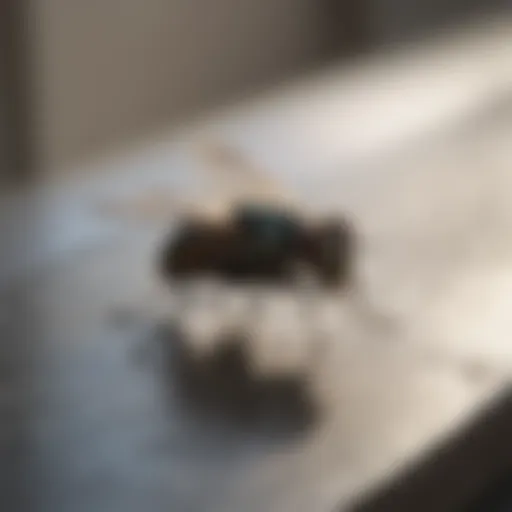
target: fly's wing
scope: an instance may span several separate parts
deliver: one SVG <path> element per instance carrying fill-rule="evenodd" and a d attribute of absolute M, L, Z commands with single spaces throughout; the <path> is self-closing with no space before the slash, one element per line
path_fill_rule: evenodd
<path fill-rule="evenodd" d="M 157 188 L 138 193 L 133 197 L 115 201 L 107 201 L 101 207 L 103 213 L 131 220 L 158 222 L 180 221 L 184 219 L 196 219 L 205 222 L 219 223 L 230 219 L 234 209 L 238 204 L 251 203 L 283 207 L 298 211 L 303 209 L 297 199 L 278 180 L 274 179 L 246 157 L 243 152 L 226 144 L 209 142 L 198 146 L 194 156 L 199 157 L 200 169 L 206 182 L 202 188 L 204 193 L 196 197 L 178 196 L 174 191 Z"/>
<path fill-rule="evenodd" d="M 102 200 L 98 207 L 99 212 L 111 217 L 115 217 L 127 220 L 140 220 L 145 221 L 162 220 L 166 220 L 180 214 L 188 208 L 184 201 L 177 199 L 170 191 L 166 191 L 156 188 L 152 188 L 130 197 Z"/>
<path fill-rule="evenodd" d="M 228 206 L 222 199 L 202 201 L 177 195 L 169 190 L 147 190 L 130 198 L 126 198 L 115 201 L 106 201 L 99 205 L 100 212 L 110 217 L 132 221 L 155 223 L 166 223 L 174 221 L 193 220 L 216 223 L 223 222 L 228 214 Z"/>
<path fill-rule="evenodd" d="M 281 183 L 250 160 L 242 151 L 226 144 L 209 142 L 199 147 L 198 154 L 202 161 L 202 167 L 208 178 L 213 179 L 218 190 L 219 196 L 224 203 L 231 206 L 241 203 L 247 203 L 266 204 L 291 208 L 298 210 L 301 202 Z"/>
<path fill-rule="evenodd" d="M 210 142 L 199 147 L 198 153 L 202 160 L 204 170 L 209 178 L 214 181 L 223 189 L 218 196 L 217 211 L 222 211 L 224 216 L 229 215 L 238 204 L 254 204 L 258 206 L 266 206 L 283 208 L 294 214 L 301 222 L 304 227 L 311 228 L 317 227 L 325 222 L 326 214 L 323 209 L 308 204 L 302 200 L 281 182 L 249 159 L 242 151 L 226 144 Z"/>

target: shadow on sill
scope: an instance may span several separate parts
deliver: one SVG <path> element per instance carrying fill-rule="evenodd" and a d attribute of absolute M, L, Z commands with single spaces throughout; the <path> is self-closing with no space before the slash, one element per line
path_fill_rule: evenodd
<path fill-rule="evenodd" d="M 511 501 L 512 487 L 512 444 L 507 441 L 512 429 L 512 389 L 506 389 L 491 405 L 461 431 L 456 434 L 448 441 L 431 452 L 421 461 L 383 488 L 378 489 L 371 495 L 359 500 L 348 508 L 349 512 L 446 512 L 500 512 L 512 509 L 505 504 Z"/>

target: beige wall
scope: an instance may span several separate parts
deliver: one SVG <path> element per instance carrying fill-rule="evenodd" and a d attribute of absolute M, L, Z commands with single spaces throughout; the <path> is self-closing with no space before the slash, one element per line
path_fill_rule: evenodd
<path fill-rule="evenodd" d="M 73 162 L 81 156 L 100 151 L 128 137 L 136 136 L 197 106 L 228 95 L 229 91 L 238 91 L 281 76 L 308 63 L 317 55 L 322 44 L 321 15 L 318 0 L 33 0 L 35 65 L 35 87 L 41 160 L 47 169 L 57 169 Z"/>

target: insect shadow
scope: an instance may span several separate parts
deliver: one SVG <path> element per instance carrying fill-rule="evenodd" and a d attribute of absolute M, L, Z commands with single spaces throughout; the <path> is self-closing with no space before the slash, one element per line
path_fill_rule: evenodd
<path fill-rule="evenodd" d="M 165 328 L 162 340 L 165 365 L 163 371 L 179 403 L 189 412 L 200 415 L 204 420 L 227 422 L 238 427 L 247 427 L 261 430 L 269 429 L 275 434 L 291 435 L 305 433 L 313 427 L 320 417 L 319 403 L 314 395 L 309 370 L 305 369 L 269 375 L 255 371 L 249 334 L 245 332 L 232 332 L 217 339 L 208 353 L 197 353 L 189 339 L 176 327 Z"/>

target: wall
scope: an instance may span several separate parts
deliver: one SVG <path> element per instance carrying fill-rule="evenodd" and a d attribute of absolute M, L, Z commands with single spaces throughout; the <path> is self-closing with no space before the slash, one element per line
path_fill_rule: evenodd
<path fill-rule="evenodd" d="M 127 138 L 141 134 L 196 108 L 240 90 L 284 76 L 314 60 L 322 48 L 321 14 L 316 0 L 32 0 L 35 93 L 40 161 L 46 169 L 59 169 L 86 155 L 105 149 Z"/>
<path fill-rule="evenodd" d="M 477 19 L 496 11 L 500 12 L 511 6 L 510 0 L 466 0 L 367 0 L 368 30 L 374 44 L 385 44 L 405 41 L 410 38 L 422 37 L 430 32 L 465 19 Z"/>

